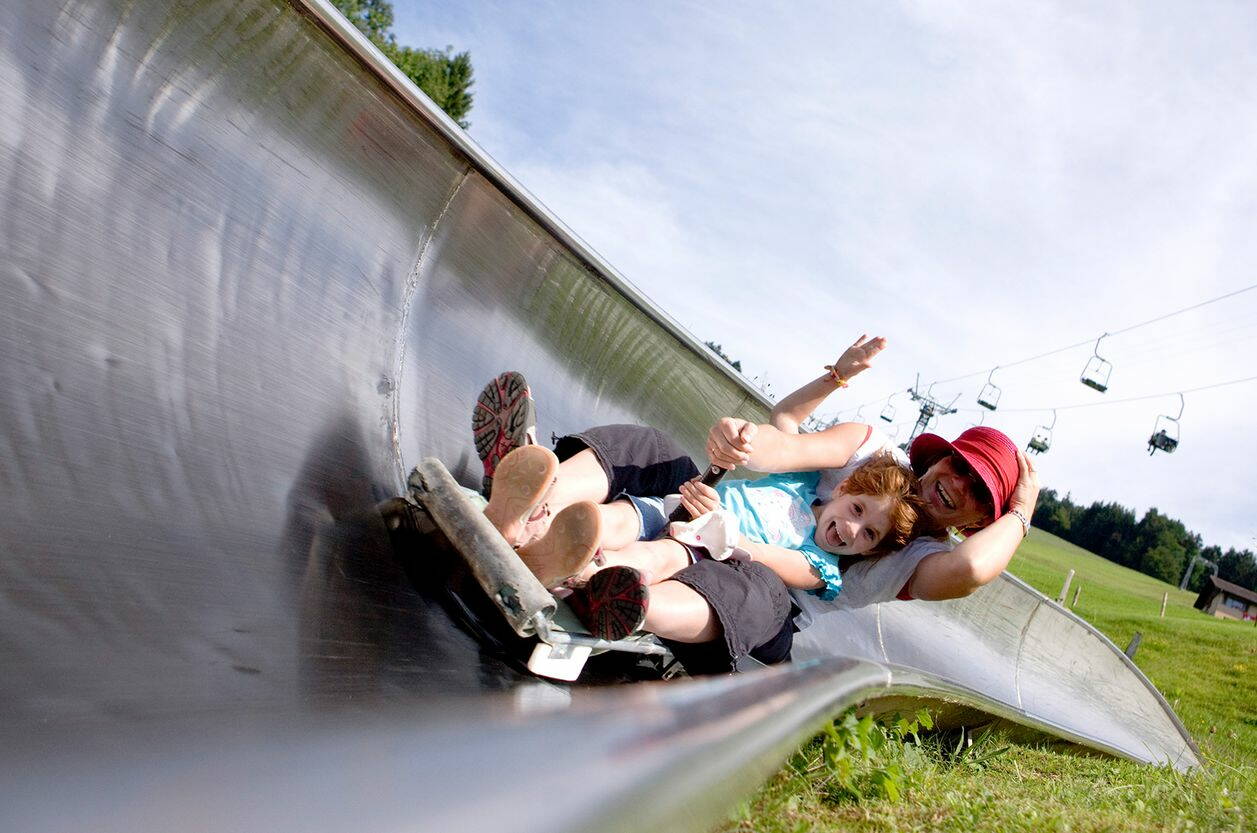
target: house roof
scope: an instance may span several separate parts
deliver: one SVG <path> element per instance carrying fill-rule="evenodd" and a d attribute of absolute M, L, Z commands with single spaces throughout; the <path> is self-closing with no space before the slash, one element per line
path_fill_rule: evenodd
<path fill-rule="evenodd" d="M 1257 603 L 1257 593 L 1235 584 L 1210 575 L 1209 579 L 1217 589 L 1226 593 L 1243 599 L 1253 603 Z"/>

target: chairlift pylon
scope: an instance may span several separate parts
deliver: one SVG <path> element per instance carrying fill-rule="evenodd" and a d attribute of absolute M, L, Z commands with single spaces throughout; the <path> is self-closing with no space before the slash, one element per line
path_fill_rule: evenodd
<path fill-rule="evenodd" d="M 1027 446 L 1027 451 L 1031 453 L 1040 454 L 1044 453 L 1051 447 L 1052 433 L 1057 417 L 1056 409 L 1053 409 L 1053 418 L 1050 424 L 1045 426 L 1042 425 L 1036 428 Z"/>
<path fill-rule="evenodd" d="M 1002 391 L 1000 387 L 994 385 L 992 381 L 993 373 L 999 367 L 997 366 L 991 370 L 986 383 L 980 392 L 977 398 L 978 404 L 987 409 L 992 411 L 996 410 L 999 400 Z"/>
<path fill-rule="evenodd" d="M 1148 441 L 1148 448 L 1150 457 L 1158 450 L 1168 453 L 1174 453 L 1179 443 L 1179 420 L 1182 415 L 1184 407 L 1184 398 L 1179 392 L 1180 404 L 1180 410 L 1177 416 L 1159 415 L 1154 425 L 1154 430 Z"/>
<path fill-rule="evenodd" d="M 1107 390 L 1112 367 L 1111 363 L 1100 356 L 1098 350 L 1101 340 L 1109 334 L 1107 332 L 1098 338 L 1092 356 L 1088 361 L 1080 377 L 1082 383 L 1102 393 Z"/>

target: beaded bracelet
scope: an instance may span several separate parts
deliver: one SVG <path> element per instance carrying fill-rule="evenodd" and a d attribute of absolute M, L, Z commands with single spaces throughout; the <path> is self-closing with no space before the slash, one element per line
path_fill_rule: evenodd
<path fill-rule="evenodd" d="M 1030 521 L 1026 515 L 1021 511 L 1015 508 L 1009 510 L 1008 514 L 1014 515 L 1023 524 L 1023 537 L 1028 535 L 1031 525 Z"/>
<path fill-rule="evenodd" d="M 836 365 L 826 365 L 825 369 L 828 373 L 829 378 L 836 384 L 838 388 L 844 388 L 848 386 L 848 380 L 839 374 Z"/>

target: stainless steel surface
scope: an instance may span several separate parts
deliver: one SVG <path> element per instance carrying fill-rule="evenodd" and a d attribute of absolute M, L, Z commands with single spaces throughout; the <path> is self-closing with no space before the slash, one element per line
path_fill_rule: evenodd
<path fill-rule="evenodd" d="M 795 660 L 836 654 L 920 670 L 989 697 L 987 711 L 1000 717 L 1136 760 L 1167 764 L 1183 770 L 1200 764 L 1195 744 L 1164 698 L 1118 647 L 1088 624 L 1008 573 L 968 598 L 943 603 L 897 602 L 852 610 L 838 608 L 822 616 L 795 638 Z"/>
<path fill-rule="evenodd" d="M 464 484 L 477 482 L 468 410 L 485 379 L 508 367 L 525 371 L 539 398 L 543 436 L 619 420 L 657 425 L 697 452 L 713 416 L 764 417 L 766 404 L 584 246 L 399 77 L 321 1 L 0 0 L 6 22 L 0 36 L 0 474 L 0 825 L 6 829 L 341 826 L 349 818 L 380 828 L 515 812 L 551 829 L 634 827 L 663 815 L 617 813 L 668 774 L 669 829 L 699 829 L 682 808 L 704 823 L 826 712 L 876 690 L 946 697 L 1123 755 L 1191 764 L 1190 741 L 1152 688 L 1103 638 L 1012 581 L 949 606 L 892 605 L 866 613 L 849 651 L 879 664 L 833 659 L 738 680 L 577 692 L 568 711 L 542 720 L 519 704 L 566 694 L 533 684 L 453 620 L 443 585 L 422 552 L 398 552 L 373 506 L 405 489 L 405 475 L 423 456 L 438 456 Z M 555 780 L 523 763 L 551 757 L 583 772 L 612 772 L 627 749 L 639 754 L 628 779 L 601 781 L 552 812 L 537 799 Z M 677 770 L 691 752 L 719 765 Z"/>

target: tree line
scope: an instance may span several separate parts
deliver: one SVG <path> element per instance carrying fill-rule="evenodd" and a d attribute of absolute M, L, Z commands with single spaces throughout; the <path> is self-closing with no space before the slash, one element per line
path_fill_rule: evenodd
<path fill-rule="evenodd" d="M 415 48 L 398 44 L 391 30 L 394 20 L 392 4 L 386 0 L 333 0 L 333 5 L 351 22 L 432 100 L 464 129 L 470 127 L 466 119 L 472 107 L 473 95 L 470 90 L 474 82 L 471 60 L 468 52 L 453 53 L 449 45 L 444 50 Z"/>
<path fill-rule="evenodd" d="M 1182 522 L 1151 508 L 1138 521 L 1133 510 L 1113 502 L 1094 502 L 1089 507 L 1073 503 L 1068 494 L 1060 498 L 1053 489 L 1043 489 L 1032 520 L 1035 526 L 1117 563 L 1177 585 L 1192 558 L 1198 555 L 1217 564 L 1219 578 L 1257 591 L 1257 559 L 1252 551 L 1229 548 L 1225 552 L 1218 546 L 1204 546 L 1200 535 L 1188 530 Z M 1211 571 L 1207 566 L 1197 563 L 1187 588 L 1199 592 Z"/>

